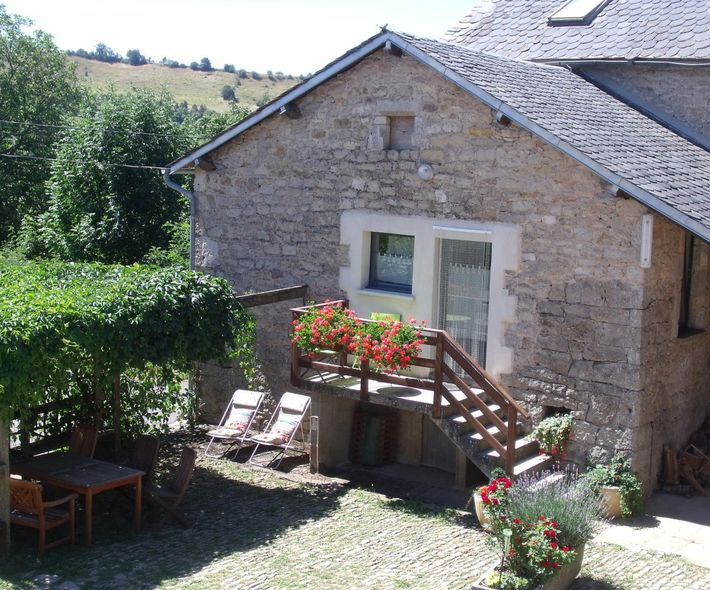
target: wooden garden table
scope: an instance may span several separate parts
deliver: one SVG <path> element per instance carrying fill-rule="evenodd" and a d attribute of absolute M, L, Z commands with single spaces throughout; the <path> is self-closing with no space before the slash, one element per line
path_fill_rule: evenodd
<path fill-rule="evenodd" d="M 136 531 L 140 530 L 141 522 L 142 477 L 146 472 L 103 461 L 64 453 L 51 453 L 24 460 L 13 462 L 10 469 L 11 473 L 27 478 L 41 481 L 52 486 L 72 491 L 84 496 L 84 538 L 86 546 L 92 544 L 92 526 L 93 496 L 103 491 L 126 486 L 135 486 L 134 527 Z"/>

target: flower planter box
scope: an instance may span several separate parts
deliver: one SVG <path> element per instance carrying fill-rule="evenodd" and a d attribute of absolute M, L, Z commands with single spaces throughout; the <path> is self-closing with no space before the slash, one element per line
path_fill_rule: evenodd
<path fill-rule="evenodd" d="M 584 547 L 577 550 L 577 555 L 573 562 L 560 568 L 558 572 L 553 576 L 534 588 L 534 590 L 565 590 L 571 586 L 574 580 L 580 574 L 583 559 Z M 486 585 L 485 580 L 490 575 L 490 571 L 471 587 L 471 590 L 496 590 Z"/>
<path fill-rule="evenodd" d="M 620 496 L 620 487 L 609 486 L 607 487 L 601 487 L 599 490 L 602 497 L 606 515 L 609 518 L 615 519 L 621 517 Z"/>

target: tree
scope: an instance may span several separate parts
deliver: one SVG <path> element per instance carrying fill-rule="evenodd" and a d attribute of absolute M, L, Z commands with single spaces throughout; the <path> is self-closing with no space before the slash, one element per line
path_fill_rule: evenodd
<path fill-rule="evenodd" d="M 199 69 L 202 71 L 209 72 L 213 71 L 213 69 L 210 61 L 208 57 L 203 57 L 200 62 L 200 64 Z"/>
<path fill-rule="evenodd" d="M 236 73 L 236 69 L 234 65 L 232 64 L 225 64 L 223 70 L 227 73 Z"/>
<path fill-rule="evenodd" d="M 192 70 L 196 71 L 200 69 L 200 65 L 195 61 L 194 61 L 189 64 L 189 68 Z"/>
<path fill-rule="evenodd" d="M 138 49 L 131 49 L 127 51 L 126 55 L 129 65 L 135 66 L 139 66 L 147 64 L 147 59 L 141 53 Z"/>
<path fill-rule="evenodd" d="M 229 85 L 224 85 L 221 91 L 221 99 L 228 101 L 235 101 L 236 97 L 235 92 L 233 87 Z"/>
<path fill-rule="evenodd" d="M 244 69 L 240 69 L 238 72 L 238 77 L 241 79 L 245 79 L 249 77 L 249 73 Z"/>
<path fill-rule="evenodd" d="M 162 166 L 192 147 L 186 130 L 173 120 L 174 107 L 168 94 L 135 89 L 123 95 L 112 89 L 105 94 L 88 99 L 83 106 L 80 115 L 64 133 L 60 141 L 49 184 L 49 211 L 28 225 L 27 249 L 29 254 L 55 256 L 66 260 L 132 263 L 141 260 L 152 247 L 166 248 L 170 241 L 170 225 L 186 217 L 186 205 L 177 193 L 165 186 L 158 170 L 127 168 L 122 165 L 143 165 Z"/>
<path fill-rule="evenodd" d="M 111 63 L 117 63 L 123 60 L 122 59 L 121 55 L 116 52 L 109 47 L 102 43 L 96 44 L 96 46 L 94 51 L 89 54 L 89 58 L 104 62 Z"/>
<path fill-rule="evenodd" d="M 23 28 L 30 25 L 32 21 L 17 15 L 8 14 L 0 3 L 0 120 L 7 122 L 0 123 L 0 153 L 41 158 L 53 157 L 53 144 L 60 130 L 50 126 L 60 124 L 63 116 L 76 110 L 80 94 L 74 65 L 55 45 L 48 34 L 38 30 L 31 35 L 23 32 Z M 46 209 L 44 185 L 49 176 L 49 163 L 42 160 L 2 158 L 0 160 L 0 176 L 2 183 L 0 194 L 0 244 L 5 243 L 18 229 L 23 217 L 36 214 Z"/>

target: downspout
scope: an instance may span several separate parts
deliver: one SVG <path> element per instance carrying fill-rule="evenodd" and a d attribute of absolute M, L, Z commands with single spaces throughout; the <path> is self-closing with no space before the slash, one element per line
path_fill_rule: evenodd
<path fill-rule="evenodd" d="M 189 200 L 190 206 L 189 253 L 189 270 L 193 272 L 195 264 L 195 217 L 196 207 L 194 194 L 177 183 L 170 178 L 170 172 L 168 168 L 163 171 L 163 178 L 165 185 L 183 195 Z"/>

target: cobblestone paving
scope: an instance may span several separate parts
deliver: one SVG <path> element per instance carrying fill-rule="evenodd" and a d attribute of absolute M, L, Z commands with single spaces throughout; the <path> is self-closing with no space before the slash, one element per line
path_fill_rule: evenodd
<path fill-rule="evenodd" d="M 201 459 L 186 502 L 186 514 L 196 524 L 188 531 L 172 525 L 160 528 L 149 522 L 139 535 L 131 533 L 127 505 L 119 505 L 110 518 L 96 515 L 95 547 L 58 547 L 40 561 L 34 555 L 34 536 L 20 541 L 10 562 L 0 565 L 0 588 L 56 588 L 68 580 L 85 590 L 93 588 L 144 588 L 335 589 L 466 589 L 495 559 L 471 516 L 448 510 L 431 509 L 415 502 L 390 499 L 374 492 L 335 484 L 312 485 L 231 462 Z M 710 571 L 677 559 L 653 553 L 631 553 L 613 545 L 589 544 L 586 550 L 582 575 L 574 584 L 574 590 L 615 589 L 643 590 L 710 589 Z M 57 576 L 52 584 L 38 583 L 41 575 Z"/>

